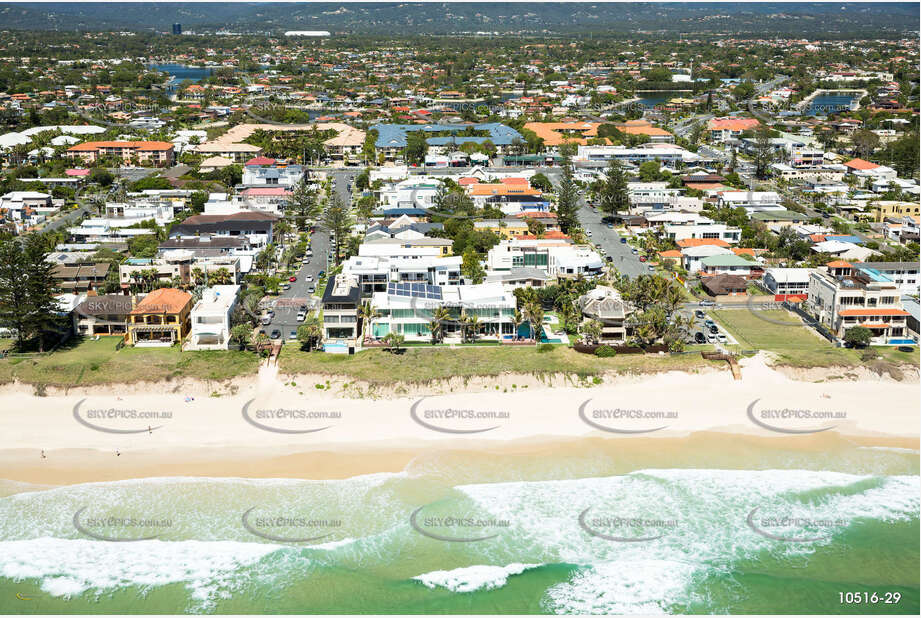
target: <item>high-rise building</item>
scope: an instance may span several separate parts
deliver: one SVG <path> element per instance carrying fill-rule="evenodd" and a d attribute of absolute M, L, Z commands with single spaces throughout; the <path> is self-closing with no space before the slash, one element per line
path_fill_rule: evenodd
<path fill-rule="evenodd" d="M 180 23 L 174 23 L 172 26 L 172 33 L 175 35 L 181 35 L 182 33 L 182 28 Z"/>

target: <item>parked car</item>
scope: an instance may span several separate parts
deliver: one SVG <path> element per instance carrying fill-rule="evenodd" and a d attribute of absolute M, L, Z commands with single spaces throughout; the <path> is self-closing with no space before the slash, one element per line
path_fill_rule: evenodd
<path fill-rule="evenodd" d="M 698 309 L 699 310 L 695 310 L 695 318 L 701 319 L 705 319 L 706 315 L 703 311 Z"/>
<path fill-rule="evenodd" d="M 703 332 L 699 331 L 695 333 L 695 342 L 699 344 L 702 344 L 706 342 L 706 338 Z"/>
<path fill-rule="evenodd" d="M 290 276 L 288 280 L 293 283 L 294 282 L 296 282 L 297 278 L 296 276 Z"/>
<path fill-rule="evenodd" d="M 705 326 L 709 328 L 710 327 L 715 326 L 715 322 L 711 319 L 705 319 L 704 322 Z"/>
<path fill-rule="evenodd" d="M 707 343 L 713 344 L 718 343 L 718 339 L 717 335 L 711 333 L 707 335 Z"/>
<path fill-rule="evenodd" d="M 587 236 L 590 237 L 592 236 L 592 234 L 591 230 L 587 230 L 586 233 Z"/>
<path fill-rule="evenodd" d="M 609 262 L 613 262 L 613 257 L 611 256 L 605 256 L 605 261 Z"/>
<path fill-rule="evenodd" d="M 714 306 L 717 304 L 713 301 L 708 299 L 704 299 L 699 302 L 699 306 L 703 306 L 710 307 Z"/>
<path fill-rule="evenodd" d="M 289 333 L 288 338 L 289 340 L 293 340 L 297 339 L 297 331 L 295 330 L 291 330 Z"/>
<path fill-rule="evenodd" d="M 613 229 L 613 224 L 609 223 L 607 225 L 608 230 L 609 229 Z"/>
<path fill-rule="evenodd" d="M 310 293 L 314 293 L 316 289 L 314 285 L 310 285 L 308 288 L 308 292 Z"/>
<path fill-rule="evenodd" d="M 627 242 L 627 238 L 625 237 L 621 237 L 620 240 L 621 244 L 626 244 Z M 610 225 L 609 227 L 611 227 Z"/>
<path fill-rule="evenodd" d="M 640 262 L 646 262 L 647 260 L 646 256 L 640 256 L 639 259 Z"/>
<path fill-rule="evenodd" d="M 291 287 L 290 283 L 285 283 L 280 286 L 282 290 L 286 291 L 290 289 Z"/>
<path fill-rule="evenodd" d="M 272 320 L 272 317 L 268 315 L 263 315 L 260 321 L 262 325 L 266 326 L 270 324 Z"/>
<path fill-rule="evenodd" d="M 717 326 L 715 325 L 713 325 L 709 327 L 709 329 L 710 333 L 715 334 L 719 334 L 719 330 Z"/>
<path fill-rule="evenodd" d="M 303 311 L 301 311 L 297 314 L 296 319 L 299 322 L 303 322 L 306 317 L 306 313 Z"/>
<path fill-rule="evenodd" d="M 631 248 L 631 252 L 634 254 L 638 254 L 638 249 L 634 247 L 635 248 Z"/>
<path fill-rule="evenodd" d="M 313 280 L 313 276 L 309 274 L 308 273 L 305 277 L 305 281 L 309 282 Z"/>
<path fill-rule="evenodd" d="M 278 329 L 273 329 L 270 336 L 273 339 L 277 339 L 281 337 L 281 331 Z"/>
<path fill-rule="evenodd" d="M 722 333 L 718 333 L 717 336 L 719 342 L 722 343 L 727 343 L 728 339 L 726 335 Z"/>

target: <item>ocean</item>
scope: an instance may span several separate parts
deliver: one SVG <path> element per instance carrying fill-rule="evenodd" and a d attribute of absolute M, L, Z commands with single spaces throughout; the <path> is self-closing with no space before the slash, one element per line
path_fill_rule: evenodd
<path fill-rule="evenodd" d="M 444 453 L 419 457 L 402 472 L 373 474 L 341 480 L 202 478 L 157 478 L 51 487 L 0 481 L 0 614 L 119 613 L 328 613 L 473 614 L 774 613 L 919 613 L 919 488 L 918 451 L 839 444 L 831 450 L 774 448 L 736 443 L 718 451 L 697 440 L 683 450 L 662 449 L 642 454 L 613 442 L 545 455 Z"/>

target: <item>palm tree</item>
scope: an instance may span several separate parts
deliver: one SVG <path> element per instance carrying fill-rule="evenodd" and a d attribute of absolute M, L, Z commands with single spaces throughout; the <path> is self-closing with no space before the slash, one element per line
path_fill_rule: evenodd
<path fill-rule="evenodd" d="M 229 285 L 232 280 L 232 276 L 227 267 L 222 267 L 209 274 L 210 276 L 211 282 L 216 285 Z"/>
<path fill-rule="evenodd" d="M 482 326 L 480 319 L 477 314 L 470 314 L 464 316 L 465 327 L 468 328 L 471 340 L 475 342 Z"/>
<path fill-rule="evenodd" d="M 514 330 L 514 339 L 517 340 L 519 335 L 518 336 L 518 331 L 520 326 L 525 320 L 524 316 L 520 311 L 516 309 L 511 316 L 511 320 L 513 324 Z"/>
<path fill-rule="evenodd" d="M 540 337 L 544 314 L 543 309 L 538 301 L 532 301 L 523 306 L 523 315 L 531 325 L 532 337 L 535 341 L 538 341 Z"/>
<path fill-rule="evenodd" d="M 381 313 L 368 301 L 359 306 L 358 311 L 358 316 L 362 321 L 362 340 L 367 339 L 367 332 L 371 322 L 377 318 L 381 317 Z"/>
<path fill-rule="evenodd" d="M 438 321 L 438 340 L 443 342 L 444 336 L 444 325 L 448 322 L 453 320 L 449 309 L 445 306 L 441 306 L 436 308 L 433 314 L 434 321 Z"/>
<path fill-rule="evenodd" d="M 305 318 L 303 323 L 297 328 L 297 338 L 301 343 L 303 347 L 310 351 L 314 348 L 316 343 L 322 339 L 323 331 L 322 324 L 319 317 L 316 313 L 312 312 Z"/>

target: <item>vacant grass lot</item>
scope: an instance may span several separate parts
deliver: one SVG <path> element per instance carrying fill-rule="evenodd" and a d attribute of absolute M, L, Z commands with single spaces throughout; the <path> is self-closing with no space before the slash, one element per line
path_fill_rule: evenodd
<path fill-rule="evenodd" d="M 98 341 L 90 339 L 75 340 L 70 344 L 48 355 L 14 356 L 0 360 L 0 383 L 8 383 L 17 380 L 35 385 L 56 386 L 98 385 L 113 383 L 130 383 L 142 381 L 158 381 L 182 378 L 209 380 L 222 380 L 257 372 L 259 359 L 253 352 L 219 351 L 181 352 L 178 348 L 135 348 L 127 346 L 116 352 L 119 337 L 101 337 Z"/>
<path fill-rule="evenodd" d="M 861 358 L 865 356 L 881 356 L 884 360 L 901 364 L 906 363 L 917 364 L 920 359 L 916 346 L 913 352 L 901 352 L 891 347 L 874 347 L 868 350 L 837 348 L 801 323 L 798 317 L 784 310 L 750 311 L 743 309 L 709 311 L 713 318 L 727 329 L 739 342 L 743 350 L 766 350 L 777 354 L 782 364 L 798 367 L 854 366 L 869 364 Z M 762 317 L 789 325 L 784 325 L 766 321 Z"/>
<path fill-rule="evenodd" d="M 395 382 L 421 383 L 454 377 L 495 376 L 506 372 L 532 374 L 572 373 L 587 377 L 599 375 L 608 371 L 627 373 L 650 373 L 674 370 L 691 370 L 711 365 L 696 354 L 651 356 L 641 355 L 622 355 L 611 358 L 602 358 L 576 352 L 563 345 L 553 347 L 552 351 L 540 352 L 533 346 L 468 346 L 453 348 L 439 347 L 409 347 L 401 354 L 392 354 L 382 349 L 365 350 L 353 356 L 301 351 L 295 344 L 283 347 L 279 363 L 280 373 L 301 374 L 309 373 L 345 376 L 375 384 L 391 384 Z"/>

